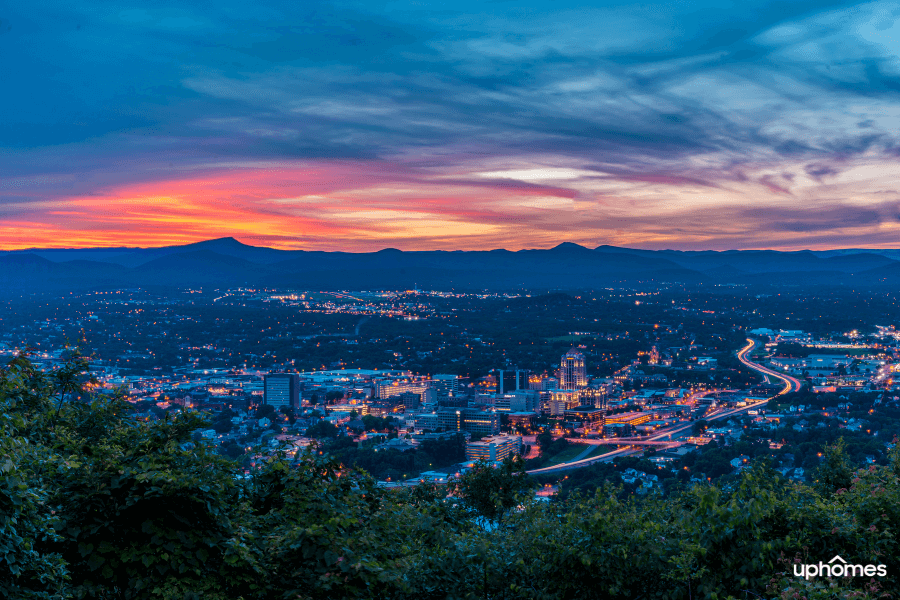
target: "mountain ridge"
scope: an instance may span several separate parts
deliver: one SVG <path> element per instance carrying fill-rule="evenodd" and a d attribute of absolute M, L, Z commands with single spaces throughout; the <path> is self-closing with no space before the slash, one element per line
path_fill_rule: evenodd
<path fill-rule="evenodd" d="M 291 287 L 325 286 L 330 289 L 400 289 L 417 284 L 438 289 L 579 289 L 614 285 L 679 283 L 689 285 L 745 284 L 752 285 L 864 285 L 875 286 L 900 285 L 900 250 L 847 249 L 823 251 L 732 250 L 716 251 L 642 250 L 603 245 L 592 248 L 566 241 L 548 249 L 495 250 L 428 250 L 406 251 L 388 247 L 374 252 L 285 250 L 245 244 L 231 236 L 187 244 L 152 248 L 85 248 L 0 251 L 0 283 L 11 290 L 37 291 L 104 286 L 164 285 L 181 287 L 253 285 Z"/>

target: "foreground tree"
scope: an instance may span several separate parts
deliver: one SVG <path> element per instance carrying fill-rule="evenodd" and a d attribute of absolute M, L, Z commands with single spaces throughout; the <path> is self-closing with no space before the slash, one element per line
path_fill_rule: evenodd
<path fill-rule="evenodd" d="M 506 458 L 496 467 L 489 463 L 482 461 L 476 462 L 473 468 L 452 484 L 453 493 L 461 499 L 465 505 L 477 515 L 496 525 L 501 525 L 509 512 L 522 503 L 524 494 L 536 487 L 535 482 L 529 478 L 525 472 L 524 462 L 517 454 Z"/>
<path fill-rule="evenodd" d="M 247 469 L 191 438 L 209 422 L 192 412 L 149 423 L 130 418 L 131 406 L 121 394 L 97 395 L 86 377 L 86 362 L 76 354 L 62 369 L 44 374 L 20 356 L 0 371 L 0 597 L 55 599 L 263 599 L 397 598 L 670 599 L 890 597 L 900 586 L 900 450 L 892 450 L 890 465 L 849 471 L 840 443 L 827 450 L 816 487 L 786 480 L 760 460 L 729 484 L 696 486 L 665 498 L 653 492 L 625 497 L 621 489 L 608 486 L 558 502 L 536 502 L 521 459 L 508 459 L 497 467 L 480 463 L 451 486 L 426 485 L 397 492 L 382 490 L 367 474 L 346 468 L 316 446 L 303 455 L 256 449 L 247 456 Z M 852 563 L 887 565 L 887 577 L 834 581 L 797 579 L 790 568 L 794 561 L 825 563 L 837 554 Z"/>

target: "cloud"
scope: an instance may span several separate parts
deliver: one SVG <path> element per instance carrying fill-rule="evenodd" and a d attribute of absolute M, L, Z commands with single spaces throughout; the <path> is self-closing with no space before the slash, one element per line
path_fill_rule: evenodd
<path fill-rule="evenodd" d="M 895 189 L 900 77 L 894 24 L 900 15 L 889 2 L 747 2 L 724 9 L 719 3 L 655 6 L 609 1 L 588 8 L 572 3 L 466 4 L 440 9 L 417 3 L 262 2 L 250 5 L 225 1 L 202 9 L 175 2 L 116 6 L 50 1 L 40 19 L 11 5 L 3 15 L 0 56 L 19 56 L 3 71 L 9 93 L 0 99 L 0 246 L 120 244 L 124 239 L 175 242 L 222 235 L 252 236 L 283 245 L 317 247 L 524 247 L 569 241 L 644 245 L 752 247 L 890 241 L 896 197 L 879 191 Z"/>

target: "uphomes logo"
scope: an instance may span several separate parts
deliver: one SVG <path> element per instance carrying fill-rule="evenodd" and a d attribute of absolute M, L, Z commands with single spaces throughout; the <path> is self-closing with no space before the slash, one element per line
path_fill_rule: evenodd
<path fill-rule="evenodd" d="M 808 579 L 819 576 L 832 577 L 841 577 L 874 576 L 885 577 L 887 573 L 886 566 L 882 564 L 878 565 L 868 564 L 869 565 L 849 564 L 840 556 L 836 556 L 826 564 L 821 562 L 817 564 L 794 564 L 793 570 L 795 576 L 801 576 L 808 580 Z"/>

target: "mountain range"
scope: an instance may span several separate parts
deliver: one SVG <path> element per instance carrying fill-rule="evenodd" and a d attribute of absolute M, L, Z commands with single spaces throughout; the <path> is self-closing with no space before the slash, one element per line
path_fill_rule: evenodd
<path fill-rule="evenodd" d="M 567 242 L 550 249 L 471 251 L 404 251 L 389 249 L 366 253 L 284 250 L 246 245 L 232 238 L 222 238 L 187 245 L 149 248 L 30 249 L 0 252 L 0 288 L 13 292 L 74 290 L 92 288 L 158 286 L 183 287 L 214 287 L 257 286 L 281 288 L 358 290 L 419 288 L 448 290 L 583 289 L 621 285 L 650 286 L 666 283 L 695 285 L 744 284 L 756 286 L 777 285 L 834 285 L 881 288 L 900 285 L 900 250 L 854 249 L 785 252 L 768 250 L 697 251 L 645 250 L 601 245 L 593 249 Z"/>

